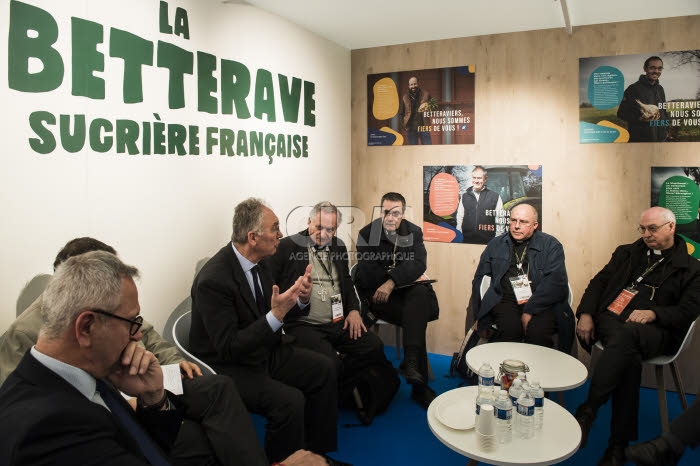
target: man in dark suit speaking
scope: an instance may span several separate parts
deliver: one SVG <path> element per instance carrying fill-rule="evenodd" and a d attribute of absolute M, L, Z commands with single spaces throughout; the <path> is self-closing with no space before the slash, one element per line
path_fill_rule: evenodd
<path fill-rule="evenodd" d="M 272 282 L 261 260 L 274 254 L 282 237 L 277 216 L 259 199 L 250 198 L 237 205 L 234 212 L 232 241 L 228 243 L 206 263 L 195 279 L 192 288 L 192 323 L 190 331 L 190 342 L 193 352 L 213 367 L 218 373 L 232 376 L 249 411 L 263 415 L 267 419 L 265 448 L 270 462 L 278 462 L 296 450 L 305 447 L 317 453 L 337 450 L 337 373 L 333 363 L 327 356 L 293 345 L 293 338 L 281 331 L 285 316 L 295 304 L 308 303 L 312 285 L 310 265 L 283 294 Z"/>

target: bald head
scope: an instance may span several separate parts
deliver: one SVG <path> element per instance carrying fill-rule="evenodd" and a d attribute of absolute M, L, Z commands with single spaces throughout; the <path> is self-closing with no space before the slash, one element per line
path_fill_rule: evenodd
<path fill-rule="evenodd" d="M 529 204 L 524 203 L 516 206 L 511 210 L 511 214 L 516 213 L 522 215 L 528 216 L 533 223 L 538 223 L 538 212 L 533 206 Z"/>
<path fill-rule="evenodd" d="M 659 250 L 669 249 L 673 246 L 676 222 L 675 215 L 668 209 L 656 206 L 646 210 L 642 214 L 640 218 L 639 229 L 643 240 L 650 249 Z"/>
<path fill-rule="evenodd" d="M 535 208 L 528 204 L 519 204 L 511 209 L 510 216 L 510 225 L 509 230 L 513 239 L 519 242 L 529 239 L 534 233 L 538 226 L 538 214 Z"/>

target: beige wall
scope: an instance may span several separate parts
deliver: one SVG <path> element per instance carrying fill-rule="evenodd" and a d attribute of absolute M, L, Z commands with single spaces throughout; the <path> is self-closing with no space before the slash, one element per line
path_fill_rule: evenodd
<path fill-rule="evenodd" d="M 631 144 L 578 144 L 578 58 L 583 57 L 694 49 L 700 49 L 700 16 L 685 17 L 577 27 L 570 38 L 563 29 L 472 37 L 352 51 L 352 203 L 369 213 L 385 191 L 401 191 L 414 208 L 414 222 L 422 225 L 422 166 L 427 165 L 511 164 L 543 164 L 543 230 L 558 238 L 564 245 L 575 308 L 590 278 L 608 261 L 615 246 L 636 239 L 635 225 L 640 212 L 650 205 L 650 166 L 700 165 L 699 143 Z M 475 145 L 392 147 L 366 147 L 366 75 L 371 73 L 456 66 L 474 64 L 476 68 L 476 141 Z M 446 354 L 456 351 L 464 334 L 465 311 L 474 270 L 484 246 L 428 243 L 428 274 L 439 281 L 436 287 L 441 306 L 441 318 L 429 326 L 429 351 Z M 692 374 L 685 378 L 693 385 Z"/>

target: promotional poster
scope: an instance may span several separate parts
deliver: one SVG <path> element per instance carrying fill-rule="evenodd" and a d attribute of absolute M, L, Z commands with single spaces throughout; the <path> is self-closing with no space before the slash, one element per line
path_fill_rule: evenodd
<path fill-rule="evenodd" d="M 537 210 L 539 218 L 539 230 L 542 226 L 542 165 L 495 166 L 491 165 L 461 165 L 459 166 L 424 166 L 424 220 L 423 229 L 425 241 L 477 244 L 486 244 L 493 238 L 507 231 L 511 209 L 519 204 L 526 203 L 531 205 Z"/>
<path fill-rule="evenodd" d="M 642 54 L 583 58 L 579 58 L 580 122 L 580 143 L 674 142 L 691 142 L 700 140 L 700 50 L 685 50 L 687 51 L 654 52 Z"/>
<path fill-rule="evenodd" d="M 683 237 L 687 244 L 689 253 L 695 258 L 700 259 L 700 221 L 698 217 L 700 209 L 700 167 L 651 167 L 651 206 L 659 206 L 664 207 L 672 211 L 676 218 L 676 233 Z"/>
<path fill-rule="evenodd" d="M 473 65 L 459 67 L 395 72 L 367 75 L 368 146 L 434 145 L 453 144 L 474 144 L 474 123 L 475 69 Z"/>

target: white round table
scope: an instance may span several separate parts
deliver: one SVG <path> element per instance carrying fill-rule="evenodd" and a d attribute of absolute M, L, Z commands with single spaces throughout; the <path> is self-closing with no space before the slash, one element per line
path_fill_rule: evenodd
<path fill-rule="evenodd" d="M 467 352 L 466 357 L 467 364 L 471 370 L 477 373 L 483 363 L 487 362 L 491 364 L 497 377 L 500 365 L 505 359 L 518 359 L 528 365 L 530 371 L 526 373 L 528 381 L 538 381 L 545 392 L 551 392 L 562 391 L 578 387 L 586 381 L 588 373 L 584 364 L 572 356 L 551 348 L 523 343 L 498 342 L 479 345 Z M 499 383 L 498 376 L 495 382 Z"/>
<path fill-rule="evenodd" d="M 469 458 L 470 466 L 478 461 L 496 465 L 548 465 L 560 462 L 572 456 L 578 449 L 581 439 L 581 430 L 573 415 L 551 400 L 545 398 L 543 428 L 530 439 L 520 439 L 515 431 L 512 440 L 509 444 L 499 444 L 493 452 L 485 452 L 479 449 L 475 429 L 458 430 L 447 427 L 437 417 L 438 408 L 443 410 L 451 404 L 464 403 L 465 399 L 476 399 L 477 386 L 469 386 L 448 391 L 436 398 L 430 405 L 427 412 L 427 418 L 430 429 L 441 442 L 451 449 Z"/>

